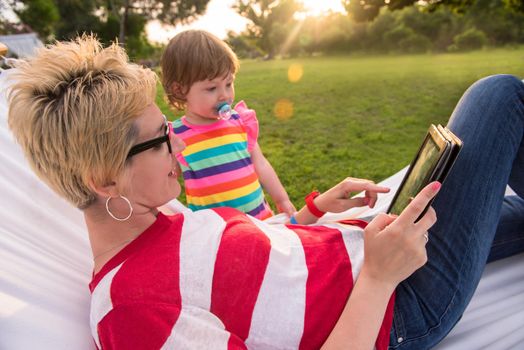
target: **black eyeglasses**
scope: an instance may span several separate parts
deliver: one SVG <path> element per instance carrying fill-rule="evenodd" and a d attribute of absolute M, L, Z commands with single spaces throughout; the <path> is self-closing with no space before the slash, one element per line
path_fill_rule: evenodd
<path fill-rule="evenodd" d="M 133 146 L 130 150 L 127 156 L 127 159 L 137 154 L 147 150 L 163 143 L 167 143 L 168 148 L 170 155 L 172 152 L 170 138 L 171 129 L 170 124 L 164 114 L 163 116 L 165 121 L 164 128 L 166 129 L 164 130 L 165 134 L 162 136 L 143 142 Z"/>

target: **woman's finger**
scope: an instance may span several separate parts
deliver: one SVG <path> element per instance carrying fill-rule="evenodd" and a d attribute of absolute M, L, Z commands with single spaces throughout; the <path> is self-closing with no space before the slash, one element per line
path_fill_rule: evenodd
<path fill-rule="evenodd" d="M 426 245 L 429 241 L 429 235 L 428 231 L 425 231 L 422 236 L 424 240 L 424 245 Z"/>
<path fill-rule="evenodd" d="M 352 198 L 343 200 L 344 204 L 344 208 L 342 209 L 349 209 L 355 207 L 362 207 L 368 205 L 369 202 L 368 202 L 367 198 L 363 197 L 356 197 Z"/>
<path fill-rule="evenodd" d="M 376 190 L 369 190 L 369 189 L 365 191 L 365 196 L 369 199 L 366 201 L 368 201 L 367 205 L 372 209 L 375 205 L 378 199 L 378 193 L 388 193 L 390 190 L 390 188 L 373 184 L 374 186 L 372 187 Z"/>
<path fill-rule="evenodd" d="M 370 191 L 366 191 L 365 194 L 365 199 L 366 203 L 365 204 L 369 206 L 371 208 L 373 208 L 378 198 L 378 196 L 377 192 Z"/>
<path fill-rule="evenodd" d="M 376 197 L 377 192 L 378 193 L 388 193 L 390 190 L 390 188 L 383 186 L 378 185 L 373 183 L 364 183 L 362 188 L 361 191 L 365 191 L 370 193 L 374 193 Z"/>
<path fill-rule="evenodd" d="M 424 215 L 415 225 L 417 227 L 421 229 L 426 231 L 430 228 L 436 223 L 437 219 L 436 213 L 434 209 L 430 206 L 428 210 Z"/>
<path fill-rule="evenodd" d="M 373 233 L 377 233 L 382 231 L 396 219 L 397 217 L 396 215 L 392 215 L 383 213 L 379 213 L 366 227 L 366 231 L 372 232 Z"/>
<path fill-rule="evenodd" d="M 376 197 L 377 193 L 386 193 L 391 190 L 387 187 L 381 186 L 375 184 L 369 180 L 346 178 L 346 179 L 334 187 L 325 192 L 315 199 L 316 206 L 322 211 L 339 212 L 354 207 L 360 207 L 372 204 L 373 206 L 376 201 Z M 363 192 L 367 193 L 365 197 L 349 198 L 352 192 Z"/>
<path fill-rule="evenodd" d="M 436 181 L 429 184 L 421 190 L 403 211 L 398 218 L 399 224 L 407 224 L 414 223 L 419 216 L 420 216 L 431 200 L 438 192 L 440 190 L 441 184 Z"/>

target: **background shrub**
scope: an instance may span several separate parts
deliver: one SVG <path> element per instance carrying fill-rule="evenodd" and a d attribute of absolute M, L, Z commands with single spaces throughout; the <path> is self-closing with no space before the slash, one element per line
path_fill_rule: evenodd
<path fill-rule="evenodd" d="M 473 50 L 481 48 L 486 44 L 487 40 L 485 33 L 475 28 L 470 28 L 462 33 L 455 36 L 453 40 L 455 46 L 457 50 L 464 51 Z"/>

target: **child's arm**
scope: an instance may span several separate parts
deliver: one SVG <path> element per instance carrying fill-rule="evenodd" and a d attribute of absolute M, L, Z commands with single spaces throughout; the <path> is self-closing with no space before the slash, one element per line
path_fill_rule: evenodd
<path fill-rule="evenodd" d="M 263 187 L 268 193 L 276 204 L 278 211 L 288 214 L 290 216 L 296 212 L 296 209 L 289 199 L 288 195 L 273 168 L 267 159 L 266 159 L 257 143 L 251 152 L 251 158 L 260 182 Z"/>

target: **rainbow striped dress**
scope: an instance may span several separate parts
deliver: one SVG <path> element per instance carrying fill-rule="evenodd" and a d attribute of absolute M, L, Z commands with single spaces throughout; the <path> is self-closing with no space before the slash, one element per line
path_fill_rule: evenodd
<path fill-rule="evenodd" d="M 176 155 L 181 166 L 185 184 L 186 198 L 188 207 L 193 210 L 198 210 L 224 206 L 235 208 L 259 219 L 264 219 L 273 215 L 271 210 L 265 199 L 264 194 L 254 167 L 252 163 L 250 151 L 255 147 L 258 135 L 258 123 L 255 112 L 247 108 L 246 104 L 242 101 L 235 106 L 230 120 L 221 120 L 208 125 L 197 125 L 189 124 L 184 116 L 173 122 L 173 130 L 186 144 L 185 150 Z"/>

